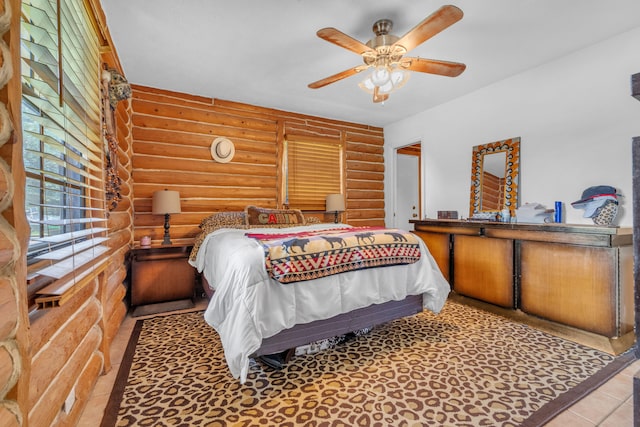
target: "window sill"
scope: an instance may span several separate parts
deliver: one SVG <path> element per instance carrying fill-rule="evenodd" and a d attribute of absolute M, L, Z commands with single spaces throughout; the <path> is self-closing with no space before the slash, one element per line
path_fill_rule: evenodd
<path fill-rule="evenodd" d="M 108 265 L 108 257 L 104 257 L 95 263 L 88 268 L 78 273 L 77 272 L 70 278 L 65 278 L 57 280 L 38 291 L 38 296 L 34 299 L 37 305 L 37 309 L 44 309 L 56 307 L 63 305 L 84 287 L 90 283 L 104 271 Z"/>

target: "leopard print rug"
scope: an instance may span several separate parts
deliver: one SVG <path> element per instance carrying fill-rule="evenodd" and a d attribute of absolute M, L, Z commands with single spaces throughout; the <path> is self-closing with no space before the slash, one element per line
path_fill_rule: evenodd
<path fill-rule="evenodd" d="M 204 321 L 201 312 L 144 319 L 122 394 L 115 411 L 115 426 L 517 426 L 546 403 L 566 392 L 610 363 L 614 358 L 607 354 L 545 333 L 499 316 L 449 300 L 439 316 L 428 312 L 394 321 L 373 329 L 370 333 L 316 354 L 294 356 L 283 370 L 275 371 L 252 360 L 247 382 L 243 385 L 232 378 L 225 364 L 223 352 L 218 336 Z M 128 373 L 124 365 L 120 372 Z"/>

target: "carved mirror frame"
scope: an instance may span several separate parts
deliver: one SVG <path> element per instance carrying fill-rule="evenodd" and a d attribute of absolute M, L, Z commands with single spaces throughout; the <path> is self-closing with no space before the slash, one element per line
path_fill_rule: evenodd
<path fill-rule="evenodd" d="M 490 154 L 504 152 L 506 153 L 505 168 L 504 208 L 510 209 L 512 215 L 518 206 L 519 188 L 519 183 L 520 137 L 479 145 L 473 147 L 472 158 L 470 201 L 470 217 L 477 213 L 484 212 L 481 208 L 482 192 L 483 170 L 484 156 Z"/>

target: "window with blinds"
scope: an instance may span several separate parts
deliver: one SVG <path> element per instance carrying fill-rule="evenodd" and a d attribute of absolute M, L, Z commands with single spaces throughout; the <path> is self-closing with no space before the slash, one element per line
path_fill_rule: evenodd
<path fill-rule="evenodd" d="M 83 280 L 104 260 L 108 247 L 102 245 L 107 239 L 101 127 L 100 79 L 100 61 L 98 41 L 91 18 L 83 0 L 28 0 L 22 2 L 21 48 L 23 152 L 26 173 L 25 206 L 31 232 L 27 258 L 30 303 L 39 295 L 55 298 Z"/>
<path fill-rule="evenodd" d="M 343 146 L 338 141 L 310 140 L 293 137 L 287 137 L 285 141 L 285 203 L 291 208 L 309 211 L 325 211 L 325 199 L 328 194 L 342 193 L 343 169 Z"/>

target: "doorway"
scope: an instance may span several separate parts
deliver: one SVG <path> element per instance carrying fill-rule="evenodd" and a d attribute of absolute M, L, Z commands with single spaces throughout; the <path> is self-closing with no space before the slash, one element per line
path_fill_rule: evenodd
<path fill-rule="evenodd" d="M 409 230 L 413 230 L 413 224 L 407 222 L 412 219 L 419 219 L 422 217 L 421 208 L 421 162 L 421 143 L 418 142 L 407 146 L 401 147 L 396 149 L 395 180 L 395 201 L 393 222 L 395 227 Z"/>

